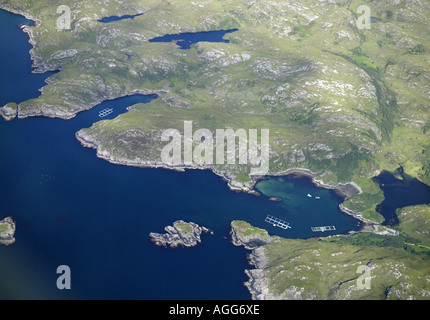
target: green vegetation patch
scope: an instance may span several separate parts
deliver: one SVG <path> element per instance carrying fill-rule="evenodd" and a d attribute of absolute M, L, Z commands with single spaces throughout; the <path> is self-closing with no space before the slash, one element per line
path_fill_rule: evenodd
<path fill-rule="evenodd" d="M 360 186 L 362 190 L 362 193 L 356 196 L 350 198 L 346 200 L 343 204 L 345 207 L 353 211 L 362 213 L 365 218 L 372 220 L 376 222 L 381 223 L 384 221 L 384 217 L 376 211 L 376 206 L 384 200 L 384 196 L 382 191 L 377 184 L 373 181 L 369 179 L 357 179 L 356 181 Z"/>
<path fill-rule="evenodd" d="M 268 238 L 269 236 L 266 230 L 258 228 L 253 226 L 247 222 L 238 220 L 234 220 L 231 224 L 236 230 L 238 234 L 239 237 L 243 237 L 262 238 Z"/>
<path fill-rule="evenodd" d="M 190 224 L 184 223 L 175 223 L 174 226 L 176 228 L 184 235 L 188 234 L 193 232 L 193 228 Z"/>
<path fill-rule="evenodd" d="M 9 227 L 7 224 L 0 224 L 0 233 L 8 231 Z"/>
<path fill-rule="evenodd" d="M 265 246 L 269 261 L 266 268 L 269 283 L 269 287 L 272 292 L 285 298 L 309 299 L 407 299 L 411 297 L 415 299 L 430 299 L 430 294 L 424 279 L 430 280 L 430 260 L 427 255 L 423 256 L 413 255 L 404 250 L 393 247 L 365 246 L 342 243 L 319 241 L 315 239 L 301 240 L 282 239 Z M 357 270 L 360 265 L 369 268 L 371 276 L 370 289 L 364 289 L 356 285 L 362 273 Z"/>
<path fill-rule="evenodd" d="M 411 206 L 400 209 L 398 209 L 396 213 L 398 217 L 400 222 L 400 226 L 403 232 L 412 237 L 419 240 L 418 244 L 430 247 L 430 205 L 419 205 L 415 206 Z"/>

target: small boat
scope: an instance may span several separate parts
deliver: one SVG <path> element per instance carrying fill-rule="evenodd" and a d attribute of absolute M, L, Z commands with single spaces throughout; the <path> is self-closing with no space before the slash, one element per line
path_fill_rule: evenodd
<path fill-rule="evenodd" d="M 318 196 L 316 196 L 315 199 L 320 199 L 320 197 Z"/>
<path fill-rule="evenodd" d="M 312 197 L 312 195 L 311 194 L 307 194 L 308 197 Z"/>

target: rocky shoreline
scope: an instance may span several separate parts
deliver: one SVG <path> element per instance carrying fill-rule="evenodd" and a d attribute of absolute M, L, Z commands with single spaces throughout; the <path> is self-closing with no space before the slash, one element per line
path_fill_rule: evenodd
<path fill-rule="evenodd" d="M 149 235 L 151 240 L 155 245 L 159 246 L 175 248 L 180 246 L 185 247 L 192 247 L 198 245 L 201 241 L 201 233 L 209 233 L 213 235 L 213 231 L 205 227 L 199 226 L 198 224 L 191 222 L 184 222 L 183 220 L 179 220 L 174 222 L 172 226 L 167 226 L 163 229 L 167 232 L 163 234 L 151 232 Z"/>
<path fill-rule="evenodd" d="M 249 279 L 244 284 L 249 291 L 253 300 L 276 300 L 295 299 L 300 296 L 300 292 L 296 292 L 294 286 L 280 295 L 278 295 L 270 291 L 269 287 L 268 266 L 269 260 L 267 256 L 267 251 L 265 245 L 278 242 L 281 238 L 277 236 L 272 236 L 264 229 L 253 227 L 248 223 L 243 221 L 232 221 L 230 233 L 232 244 L 236 246 L 242 246 L 246 249 L 251 251 L 247 256 L 249 264 L 255 268 L 244 270 Z M 365 224 L 361 230 L 348 233 L 350 235 L 360 232 L 375 232 L 374 224 Z"/>
<path fill-rule="evenodd" d="M 84 147 L 96 149 L 98 157 L 114 164 L 144 168 L 160 168 L 174 170 L 183 172 L 187 169 L 200 170 L 210 170 L 225 181 L 230 190 L 240 192 L 244 192 L 256 195 L 260 195 L 260 193 L 254 189 L 255 185 L 261 180 L 265 179 L 269 176 L 306 176 L 312 179 L 312 182 L 318 187 L 333 190 L 340 195 L 346 200 L 351 197 L 362 193 L 361 188 L 353 182 L 344 183 L 340 183 L 336 185 L 330 185 L 325 183 L 321 180 L 316 179 L 317 173 L 305 168 L 293 168 L 277 173 L 270 173 L 265 176 L 253 177 L 250 181 L 245 183 L 235 180 L 230 173 L 217 171 L 213 166 L 170 166 L 154 161 L 145 163 L 140 161 L 131 161 L 127 159 L 117 159 L 108 152 L 100 152 L 100 147 L 94 138 L 87 136 L 82 130 L 75 133 L 76 138 Z M 350 215 L 364 223 L 367 229 L 371 225 L 379 225 L 379 224 L 363 217 L 361 213 L 353 211 L 345 207 L 341 204 L 338 208 L 344 213 Z M 270 201 L 280 201 L 281 199 L 271 196 Z"/>
<path fill-rule="evenodd" d="M 136 94 L 140 94 L 147 95 L 154 94 L 160 97 L 169 91 L 163 90 L 141 89 L 133 89 L 122 94 L 105 96 L 92 103 L 84 108 L 80 106 L 76 106 L 76 111 L 68 113 L 53 110 L 52 112 L 47 108 L 42 107 L 31 111 L 20 111 L 19 104 L 12 102 L 0 107 L 0 114 L 6 121 L 10 121 L 16 118 L 22 119 L 30 117 L 41 116 L 52 118 L 59 118 L 64 120 L 68 120 L 74 118 L 78 112 L 88 110 L 104 101 L 116 99 Z M 29 52 L 34 70 L 31 72 L 41 74 L 51 71 L 57 71 L 62 69 L 51 70 L 44 62 L 42 58 L 35 55 L 34 48 L 37 44 L 34 38 L 32 28 L 24 25 L 20 27 L 29 37 L 28 41 L 32 47 Z M 18 10 L 6 4 L 0 4 L 0 9 L 16 14 L 24 16 L 26 19 L 34 21 L 34 27 L 37 27 L 41 25 L 41 20 L 21 10 Z M 49 83 L 48 79 L 44 80 L 47 84 Z M 43 92 L 43 87 L 39 89 Z"/>
<path fill-rule="evenodd" d="M 163 95 L 169 91 L 164 90 L 134 89 L 123 95 L 106 96 L 94 102 L 84 109 L 79 110 L 75 112 L 67 113 L 60 113 L 56 112 L 50 113 L 43 109 L 38 109 L 34 111 L 30 112 L 24 112 L 19 110 L 19 104 L 11 102 L 0 108 L 0 114 L 6 121 L 10 121 L 16 118 L 23 119 L 31 117 L 42 116 L 49 118 L 57 118 L 65 120 L 69 120 L 74 118 L 77 114 L 77 113 L 88 110 L 101 103 L 105 101 L 119 99 L 127 96 L 131 96 L 136 94 L 149 95 L 154 94 L 159 97 Z"/>
<path fill-rule="evenodd" d="M 247 269 L 243 272 L 250 278 L 244 284 L 250 293 L 253 300 L 283 300 L 290 299 L 294 296 L 295 292 L 289 292 L 279 295 L 272 292 L 269 288 L 269 281 L 268 272 L 269 260 L 267 256 L 266 245 L 272 243 L 276 243 L 280 238 L 277 236 L 270 236 L 266 230 L 253 227 L 245 221 L 232 221 L 230 233 L 233 245 L 238 246 L 242 246 L 246 249 L 251 251 L 247 256 L 249 264 L 255 268 L 251 269 Z"/>
<path fill-rule="evenodd" d="M 243 247 L 250 251 L 248 255 L 248 261 L 252 268 L 244 270 L 248 278 L 244 284 L 250 292 L 253 300 L 313 300 L 317 299 L 334 300 L 375 299 L 376 297 L 389 298 L 388 292 L 395 286 L 397 291 L 397 299 L 413 299 L 417 297 L 428 299 L 428 292 L 422 289 L 422 277 L 414 278 L 413 274 L 417 271 L 412 265 L 422 260 L 418 257 L 397 249 L 372 245 L 363 246 L 333 241 L 319 241 L 315 239 L 288 239 L 277 236 L 270 236 L 266 230 L 255 227 L 244 221 L 231 221 L 231 238 L 234 245 Z M 355 285 L 358 276 L 356 270 L 357 265 L 363 264 L 363 261 L 367 261 L 366 265 L 372 268 L 372 286 L 367 292 L 362 290 Z M 410 259 L 415 261 L 408 266 Z M 374 281 L 380 285 L 373 285 Z"/>
<path fill-rule="evenodd" d="M 77 107 L 79 110 L 67 114 L 65 113 L 48 113 L 43 109 L 39 109 L 31 113 L 27 112 L 19 111 L 19 104 L 17 110 L 17 118 L 21 119 L 38 116 L 44 116 L 50 118 L 59 118 L 65 120 L 69 120 L 73 118 L 80 112 L 88 110 L 101 103 L 105 101 L 113 100 L 137 94 L 148 95 L 154 94 L 159 97 L 168 92 L 169 91 L 163 90 L 137 89 L 134 89 L 129 91 L 124 94 L 119 95 L 105 96 L 97 100 L 89 105 L 85 108 Z"/>
<path fill-rule="evenodd" d="M 91 137 L 86 136 L 83 130 L 76 132 L 75 136 L 82 146 L 95 149 L 98 157 L 107 161 L 113 164 L 131 166 L 145 168 L 160 168 L 174 170 L 183 172 L 187 169 L 200 170 L 210 170 L 215 174 L 227 182 L 227 185 L 230 190 L 238 192 L 244 192 L 256 195 L 260 195 L 260 193 L 254 189 L 255 185 L 260 181 L 264 179 L 268 176 L 306 176 L 312 179 L 312 181 L 317 187 L 329 189 L 333 190 L 342 196 L 346 200 L 351 197 L 362 193 L 361 188 L 353 182 L 343 184 L 333 185 L 326 184 L 321 180 L 316 179 L 317 173 L 305 168 L 292 168 L 282 172 L 276 173 L 270 173 L 265 176 L 253 177 L 249 182 L 243 183 L 236 180 L 227 172 L 222 172 L 218 171 L 212 166 L 171 166 L 153 161 L 144 163 L 139 161 L 131 161 L 127 159 L 116 159 L 108 152 L 100 152 L 100 147 L 96 141 Z M 369 232 L 369 230 L 376 231 L 376 226 L 379 224 L 371 220 L 364 218 L 361 213 L 352 211 L 340 204 L 339 208 L 342 212 L 351 216 L 363 222 L 363 227 L 358 232 Z M 275 197 L 270 197 L 269 201 L 279 201 L 283 199 Z M 350 234 L 357 233 L 356 230 Z"/>
<path fill-rule="evenodd" d="M 6 226 L 6 230 L 4 231 L 0 231 L 0 244 L 8 246 L 9 245 L 13 244 L 15 242 L 14 233 L 15 235 L 16 225 L 14 221 L 13 221 L 12 217 L 6 217 L 6 218 L 0 221 L 0 227 L 5 226 Z"/>
<path fill-rule="evenodd" d="M 41 20 L 33 16 L 30 16 L 28 12 L 25 12 L 21 10 L 13 8 L 14 7 L 8 6 L 8 4 L 7 3 L 3 3 L 1 4 L 0 5 L 0 9 L 11 12 L 12 13 L 24 16 L 26 19 L 34 21 L 36 27 L 41 25 Z"/>
<path fill-rule="evenodd" d="M 285 171 L 267 175 L 270 176 L 305 176 L 310 178 L 315 186 L 322 188 L 333 190 L 342 197 L 343 197 L 344 201 L 354 196 L 361 194 L 362 192 L 361 188 L 357 184 L 352 181 L 347 183 L 341 183 L 334 185 L 327 184 L 321 180 L 317 179 L 317 173 L 305 168 L 292 168 Z M 380 224 L 376 222 L 369 219 L 364 218 L 362 214 L 349 209 L 343 206 L 342 202 L 339 206 L 340 211 L 353 217 L 358 220 L 363 222 L 362 228 L 358 231 L 353 231 L 348 234 L 354 234 L 358 232 L 375 232 Z"/>
<path fill-rule="evenodd" d="M 82 146 L 95 149 L 97 152 L 97 157 L 107 161 L 113 164 L 146 168 L 160 168 L 174 170 L 183 172 L 188 169 L 197 170 L 211 170 L 215 174 L 223 179 L 227 184 L 230 190 L 240 192 L 246 192 L 252 194 L 259 195 L 259 192 L 253 189 L 254 186 L 258 180 L 252 180 L 246 183 L 237 182 L 228 172 L 222 172 L 218 171 L 212 166 L 200 166 L 196 165 L 192 166 L 174 166 L 166 165 L 160 162 L 152 161 L 142 162 L 144 161 L 131 161 L 128 159 L 117 159 L 108 152 L 104 152 L 100 151 L 100 145 L 93 138 L 88 136 L 82 130 L 75 133 L 75 136 Z"/>
<path fill-rule="evenodd" d="M 34 48 L 37 42 L 34 38 L 32 28 L 28 26 L 22 24 L 21 29 L 28 35 L 29 39 L 28 41 L 32 47 L 29 51 L 31 61 L 33 62 L 33 67 L 36 68 L 30 72 L 35 73 L 44 73 L 48 71 L 55 71 L 48 68 L 42 63 L 43 59 L 35 56 L 34 52 Z M 38 18 L 29 14 L 28 12 L 23 11 L 19 9 L 16 9 L 10 6 L 6 3 L 0 4 L 0 9 L 19 15 L 24 16 L 28 20 L 34 21 L 34 27 L 39 27 L 43 22 Z"/>
<path fill-rule="evenodd" d="M 242 246 L 246 249 L 252 251 L 248 256 L 248 262 L 256 269 L 246 269 L 245 272 L 249 279 L 249 280 L 243 284 L 245 285 L 251 294 L 253 300 L 271 300 L 282 299 L 269 292 L 269 286 L 266 268 L 268 260 L 264 246 L 274 241 L 279 237 L 275 236 L 270 236 L 266 230 L 254 228 L 245 222 L 237 221 L 232 221 L 230 234 L 231 236 L 233 245 L 238 246 Z M 258 232 L 248 232 L 251 230 L 258 230 Z"/>
<path fill-rule="evenodd" d="M 187 169 L 202 170 L 210 170 L 226 182 L 229 189 L 236 192 L 244 192 L 258 196 L 260 193 L 254 189 L 255 185 L 260 181 L 267 178 L 265 176 L 253 177 L 250 182 L 244 183 L 234 180 L 228 172 L 221 172 L 216 170 L 213 166 L 209 167 L 195 166 L 170 166 L 155 162 L 151 162 L 143 163 L 138 161 L 134 162 L 127 159 L 116 160 L 109 152 L 100 152 L 100 147 L 95 140 L 85 135 L 84 131 L 78 131 L 75 135 L 77 140 L 82 144 L 82 146 L 95 149 L 98 157 L 107 161 L 113 164 L 131 166 L 145 168 L 158 168 L 174 170 L 183 172 Z M 362 192 L 361 188 L 353 182 L 343 184 L 339 184 L 335 186 L 326 184 L 321 180 L 316 179 L 317 174 L 308 169 L 302 168 L 292 168 L 285 171 L 277 173 L 271 173 L 266 176 L 308 176 L 317 187 L 330 189 L 342 195 L 345 200 Z M 349 231 L 348 236 L 360 232 L 376 232 L 377 228 L 380 224 L 368 219 L 364 218 L 362 214 L 351 210 L 340 204 L 339 207 L 340 211 L 353 217 L 363 222 L 361 230 L 355 231 Z M 281 201 L 282 199 L 275 197 L 269 197 L 269 201 Z"/>
<path fill-rule="evenodd" d="M 16 103 L 12 102 L 9 103 L 2 107 L 0 107 L 0 116 L 2 116 L 6 121 L 10 121 L 17 117 L 18 111 L 18 107 Z"/>

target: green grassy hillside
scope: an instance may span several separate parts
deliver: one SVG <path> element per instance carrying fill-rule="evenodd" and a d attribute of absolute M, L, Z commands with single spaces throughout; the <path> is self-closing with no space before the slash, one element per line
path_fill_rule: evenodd
<path fill-rule="evenodd" d="M 430 292 L 428 284 L 430 280 L 430 249 L 416 247 L 409 241 L 417 241 L 406 234 L 398 236 L 367 234 L 358 234 L 350 237 L 334 237 L 321 240 L 315 239 L 300 240 L 272 237 L 272 242 L 264 245 L 251 254 L 261 273 L 257 273 L 252 270 L 247 272 L 251 277 L 249 286 L 254 294 L 254 298 L 263 299 L 312 299 L 367 300 L 430 299 Z M 244 239 L 249 239 L 251 234 L 258 236 L 262 231 L 242 221 L 233 221 L 232 226 L 236 231 L 235 236 Z M 367 269 L 367 273 L 363 274 L 359 267 Z M 363 279 L 368 276 L 368 280 Z"/>

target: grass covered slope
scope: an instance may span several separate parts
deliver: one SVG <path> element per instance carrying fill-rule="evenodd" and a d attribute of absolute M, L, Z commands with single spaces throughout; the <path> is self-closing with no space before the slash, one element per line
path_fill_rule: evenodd
<path fill-rule="evenodd" d="M 430 41 L 429 30 L 430 3 L 415 1 L 336 1 L 297 0 L 252 1 L 238 0 L 197 2 L 186 0 L 160 1 L 129 1 L 120 5 L 114 1 L 63 1 L 71 8 L 72 16 L 71 30 L 58 32 L 55 28 L 57 3 L 48 1 L 13 1 L 0 0 L 0 7 L 26 13 L 40 20 L 40 26 L 25 28 L 32 33 L 35 44 L 32 54 L 38 71 L 61 69 L 59 73 L 51 76 L 40 97 L 18 104 L 18 117 L 41 115 L 67 118 L 108 98 L 123 96 L 135 92 L 167 92 L 151 103 L 132 107 L 130 112 L 109 121 L 101 121 L 79 132 L 80 139 L 97 148 L 100 156 L 117 163 L 156 166 L 161 165 L 161 132 L 169 127 L 183 131 L 183 120 L 193 120 L 194 128 L 221 129 L 270 129 L 270 173 L 278 173 L 294 167 L 307 168 L 317 173 L 317 178 L 328 184 L 355 181 L 364 192 L 360 195 L 349 199 L 344 206 L 363 213 L 365 217 L 380 221 L 374 207 L 382 200 L 381 191 L 368 179 L 382 170 L 393 170 L 402 164 L 406 173 L 428 183 L 430 174 L 430 132 L 429 62 Z M 227 29 L 240 29 L 225 36 L 231 43 L 197 43 L 188 50 L 181 50 L 175 43 L 149 43 L 149 39 L 167 34 Z M 213 170 L 232 180 L 232 185 L 253 187 L 249 175 L 250 165 L 216 165 Z M 374 18 L 370 30 L 356 28 L 357 6 L 368 4 Z M 108 23 L 96 22 L 106 16 L 145 13 L 135 18 Z"/>
<path fill-rule="evenodd" d="M 411 237 L 417 239 L 416 245 L 419 245 L 430 248 L 430 205 L 421 205 L 417 206 L 411 206 L 400 209 L 396 212 L 400 221 L 400 226 L 403 231 L 404 232 Z"/>
<path fill-rule="evenodd" d="M 257 268 L 246 271 L 250 278 L 247 285 L 255 299 L 367 299 L 371 300 L 390 299 L 430 299 L 430 293 L 428 285 L 430 278 L 430 257 L 428 253 L 413 253 L 402 248 L 400 244 L 393 244 L 400 238 L 391 236 L 380 236 L 369 234 L 358 234 L 350 237 L 337 237 L 320 241 L 316 239 L 310 239 L 304 240 L 273 237 L 269 243 L 253 249 L 251 255 L 251 260 Z M 245 245 L 251 234 L 258 235 L 261 230 L 241 221 L 232 221 L 232 228 L 236 238 L 241 239 Z M 376 241 L 388 241 L 395 241 L 390 245 L 379 246 Z M 358 242 L 356 237 L 368 237 L 367 241 L 362 240 L 360 245 L 351 243 L 354 241 Z M 369 273 L 365 274 L 358 267 L 367 268 Z M 367 275 L 369 280 L 364 280 Z"/>

